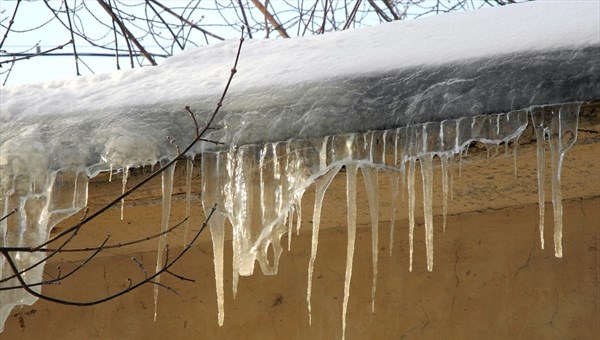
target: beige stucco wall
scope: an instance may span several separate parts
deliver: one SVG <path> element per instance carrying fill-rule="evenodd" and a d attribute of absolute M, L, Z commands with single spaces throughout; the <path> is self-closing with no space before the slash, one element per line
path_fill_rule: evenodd
<path fill-rule="evenodd" d="M 552 243 L 552 204 L 546 208 L 546 250 L 539 248 L 535 147 L 525 136 L 518 150 L 518 178 L 514 178 L 512 155 L 487 159 L 485 150 L 474 148 L 463 161 L 461 177 L 454 168 L 454 198 L 450 203 L 446 234 L 441 231 L 441 195 L 439 171 L 435 173 L 435 261 L 433 273 L 426 271 L 421 208 L 417 207 L 414 271 L 408 272 L 408 240 L 406 202 L 400 202 L 393 257 L 389 255 L 389 193 L 387 176 L 382 174 L 380 184 L 381 210 L 379 271 L 375 314 L 371 314 L 371 239 L 370 220 L 364 189 L 359 191 L 359 225 L 346 333 L 348 339 L 431 339 L 512 338 L 535 339 L 597 339 L 600 334 L 599 309 L 600 161 L 597 111 L 583 120 L 577 145 L 566 155 L 563 173 L 564 219 L 564 259 L 555 258 Z M 293 236 L 291 252 L 283 252 L 278 276 L 263 276 L 258 268 L 254 276 L 241 278 L 236 299 L 231 294 L 231 248 L 228 240 L 225 255 L 226 314 L 224 327 L 218 327 L 210 237 L 208 231 L 176 267 L 175 272 L 197 280 L 193 284 L 163 275 L 162 282 L 175 289 L 180 295 L 160 289 L 157 322 L 153 321 L 152 286 L 144 287 L 113 301 L 93 307 L 69 307 L 41 301 L 29 307 L 16 308 L 8 319 L 0 339 L 89 338 L 118 339 L 178 338 L 205 339 L 335 339 L 341 337 L 341 320 L 346 252 L 345 211 L 345 175 L 340 173 L 326 196 L 313 289 L 313 323 L 309 327 L 306 304 L 306 281 L 310 246 L 313 191 L 307 192 L 303 204 L 303 225 L 299 236 Z M 122 289 L 127 278 L 139 279 L 142 274 L 130 256 L 142 257 L 150 272 L 154 267 L 155 243 L 132 248 L 107 251 L 72 279 L 59 286 L 44 286 L 44 293 L 74 300 L 85 300 Z M 112 240 L 123 240 L 159 231 L 158 181 L 132 198 L 127 204 L 124 222 L 118 220 L 119 212 L 116 208 L 87 227 L 78 237 L 77 245 L 95 243 L 110 231 Z M 120 191 L 120 183 L 97 179 L 90 187 L 90 205 L 92 211 Z M 55 273 L 59 261 L 63 271 L 77 264 L 77 255 L 64 255 L 47 266 L 48 273 Z M 183 215 L 184 200 L 176 199 L 171 222 L 179 221 Z M 192 221 L 195 229 L 202 219 L 196 196 Z M 175 189 L 177 199 L 182 197 L 184 179 L 180 173 Z M 181 233 L 169 236 L 169 243 L 174 248 L 181 245 Z M 551 188 L 547 180 L 547 199 Z M 194 180 L 197 189 L 197 173 Z"/>

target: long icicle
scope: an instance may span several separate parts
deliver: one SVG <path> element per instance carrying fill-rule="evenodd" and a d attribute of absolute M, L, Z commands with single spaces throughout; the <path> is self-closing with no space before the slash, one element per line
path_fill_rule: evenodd
<path fill-rule="evenodd" d="M 176 162 L 169 168 L 161 173 L 162 184 L 162 209 L 161 232 L 164 232 L 168 229 L 171 205 L 171 201 L 173 182 L 174 171 L 176 166 Z M 157 253 L 156 272 L 159 272 L 163 266 L 163 260 L 164 250 L 166 246 L 166 234 L 162 234 L 159 238 Z M 157 318 L 158 292 L 160 280 L 160 275 L 153 280 L 157 283 L 154 286 L 154 322 Z"/>
<path fill-rule="evenodd" d="M 419 157 L 422 178 L 423 190 L 423 203 L 425 226 L 425 240 L 427 256 L 427 270 L 432 272 L 433 266 L 433 215 L 432 211 L 433 181 L 433 153 L 428 153 Z"/>
<path fill-rule="evenodd" d="M 562 163 L 565 153 L 575 144 L 577 137 L 578 120 L 580 104 L 572 104 L 568 105 L 564 105 L 558 108 L 558 112 L 553 112 L 550 130 L 551 129 L 549 141 L 551 157 L 552 171 L 552 198 L 554 214 L 554 234 L 555 256 L 561 258 L 563 254 L 562 249 L 563 211 L 561 184 L 561 173 Z"/>
<path fill-rule="evenodd" d="M 389 236 L 389 252 L 390 256 L 392 256 L 394 240 L 394 236 L 395 224 L 397 209 L 397 205 L 399 190 L 399 173 L 395 171 L 391 171 L 389 174 L 389 179 L 391 183 L 391 203 L 392 207 L 390 227 Z"/>
<path fill-rule="evenodd" d="M 194 164 L 192 159 L 188 159 L 186 163 L 186 194 L 185 203 L 186 201 L 185 210 L 185 217 L 186 219 L 184 223 L 184 229 L 183 246 L 185 247 L 187 244 L 187 238 L 188 234 L 191 208 L 191 185 L 193 173 Z"/>
<path fill-rule="evenodd" d="M 221 185 L 223 185 L 221 178 L 222 174 L 221 161 L 221 153 L 214 154 L 204 154 L 202 160 L 201 167 L 202 179 L 202 203 L 204 207 L 205 215 L 208 215 L 213 207 L 217 209 L 208 222 L 210 229 L 213 248 L 213 263 L 215 271 L 215 281 L 218 309 L 218 323 L 221 327 L 224 322 L 224 282 L 223 278 L 224 272 L 224 238 L 225 214 L 223 213 L 224 205 L 221 193 Z"/>
<path fill-rule="evenodd" d="M 408 204 L 409 226 L 409 271 L 413 272 L 412 271 L 413 255 L 414 244 L 413 246 L 414 236 L 415 218 L 414 214 L 415 206 L 415 191 L 414 187 L 415 181 L 415 160 L 412 156 L 408 160 L 409 164 L 407 178 L 408 176 Z"/>
<path fill-rule="evenodd" d="M 545 191 L 544 187 L 545 177 L 545 169 L 544 146 L 545 139 L 544 122 L 544 112 L 541 110 L 537 110 L 531 114 L 536 138 L 537 168 L 538 199 L 539 219 L 539 230 L 541 249 L 544 249 L 544 236 L 545 214 Z"/>
<path fill-rule="evenodd" d="M 378 172 L 377 168 L 364 166 L 361 168 L 367 193 L 370 212 L 372 232 L 372 264 L 373 268 L 372 285 L 372 302 L 371 300 L 372 313 L 375 313 L 375 300 L 378 269 L 378 221 L 378 212 L 379 208 L 378 191 Z"/>
<path fill-rule="evenodd" d="M 346 164 L 347 186 L 347 211 L 348 233 L 346 268 L 344 288 L 344 295 L 342 317 L 342 340 L 345 340 L 347 307 L 349 298 L 352 273 L 353 259 L 355 245 L 356 231 L 356 198 L 357 194 L 356 190 L 357 164 Z"/>
<path fill-rule="evenodd" d="M 445 236 L 447 216 L 448 206 L 449 180 L 449 175 L 448 175 L 450 167 L 449 164 L 449 155 L 443 152 L 440 156 L 441 163 L 442 181 L 442 197 L 443 211 L 443 232 Z"/>
<path fill-rule="evenodd" d="M 309 319 L 309 324 L 312 324 L 312 313 L 311 315 L 312 307 L 311 302 L 312 282 L 314 267 L 314 263 L 316 258 L 318 246 L 318 239 L 321 215 L 321 211 L 325 193 L 335 176 L 341 168 L 341 164 L 330 170 L 321 178 L 316 182 L 314 211 L 313 214 L 313 224 L 311 248 L 311 254 L 309 262 L 308 271 L 307 299 Z"/>

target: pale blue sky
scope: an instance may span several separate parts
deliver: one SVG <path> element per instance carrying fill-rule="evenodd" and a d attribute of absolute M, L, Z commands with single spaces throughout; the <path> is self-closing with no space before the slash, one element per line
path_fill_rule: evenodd
<path fill-rule="evenodd" d="M 34 53 L 37 44 L 42 51 L 47 50 L 66 43 L 71 39 L 69 31 L 59 22 L 53 19 L 53 14 L 42 1 L 21 1 L 12 29 L 20 32 L 10 32 L 2 48 L 10 53 L 23 52 Z M 13 85 L 40 82 L 77 76 L 73 56 L 43 56 L 17 62 L 9 72 L 11 64 L 4 64 L 0 71 L 0 84 Z M 216 26 L 224 23 L 222 16 L 217 11 L 204 9 L 194 12 L 193 21 L 200 21 L 199 25 L 225 38 L 238 39 L 238 33 L 234 30 Z M 80 74 L 86 75 L 94 73 L 111 72 L 116 70 L 115 57 L 94 57 L 84 56 L 79 64 Z M 112 34 L 106 34 L 108 30 L 100 25 L 92 15 L 82 15 L 79 22 L 72 23 L 85 28 L 85 34 L 98 40 L 104 44 L 112 44 L 114 38 Z M 0 0 L 0 16 L 3 26 L 7 25 L 17 3 L 17 0 Z M 94 52 L 110 53 L 110 51 L 95 48 L 75 35 L 77 53 Z M 98 19 L 105 20 L 108 16 L 95 1 L 86 1 L 85 4 Z M 124 0 L 124 4 L 142 4 L 141 6 L 124 8 L 124 10 L 144 16 L 143 2 Z M 164 4 L 177 9 L 179 14 L 183 11 L 183 7 L 191 1 L 162 0 Z M 196 31 L 187 29 L 192 33 L 190 41 L 196 41 L 201 45 L 206 43 L 203 36 Z M 128 57 L 121 57 L 120 61 L 122 69 L 131 68 Z M 150 50 L 158 45 L 148 38 L 141 43 Z M 61 0 L 48 1 L 53 8 L 58 9 L 64 4 Z M 73 52 L 72 46 L 68 45 L 63 49 L 54 52 Z M 482 5 L 480 1 L 472 1 L 468 8 Z M 175 24 L 178 20 L 164 14 L 164 18 Z M 82 1 L 68 1 L 69 5 L 82 5 Z M 218 0 L 217 3 L 229 5 L 231 0 Z M 0 36 L 4 36 L 6 30 L 0 26 Z M 432 5 L 432 0 L 425 0 L 424 6 Z M 421 9 L 415 7 L 410 7 L 413 14 Z M 280 0 L 270 0 L 273 7 Z M 9 60 L 0 54 L 0 61 Z M 32 30 L 45 22 L 49 22 L 42 27 Z M 172 53 L 176 53 L 180 50 L 176 46 Z M 120 48 L 125 47 L 124 42 L 120 42 Z M 170 35 L 165 30 L 165 38 Z M 215 2 L 211 1 L 209 5 L 214 6 Z M 160 63 L 163 57 L 155 60 Z M 163 53 L 155 48 L 154 52 Z M 378 20 L 373 20 L 372 24 L 376 24 Z M 81 10 L 85 14 L 88 10 Z M 218 41 L 213 39 L 210 43 Z M 66 21 L 66 15 L 62 19 Z"/>

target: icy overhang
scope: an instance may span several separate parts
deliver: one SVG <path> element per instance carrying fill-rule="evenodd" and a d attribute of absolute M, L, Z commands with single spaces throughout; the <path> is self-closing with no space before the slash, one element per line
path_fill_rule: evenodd
<path fill-rule="evenodd" d="M 599 98 L 600 91 L 600 29 L 599 4 L 595 2 L 537 2 L 467 13 L 455 13 L 408 22 L 400 22 L 320 36 L 286 40 L 251 40 L 244 46 L 238 72 L 217 123 L 222 128 L 209 137 L 227 143 L 241 144 L 286 140 L 293 137 L 312 137 L 387 128 L 487 113 L 507 112 L 532 106 L 568 102 L 581 102 Z M 172 156 L 176 150 L 164 140 L 170 135 L 183 145 L 192 138 L 193 130 L 184 108 L 187 104 L 201 116 L 213 110 L 231 66 L 238 43 L 231 41 L 186 52 L 168 60 L 160 66 L 39 84 L 10 87 L 1 89 L 0 128 L 4 154 L 7 140 L 17 144 L 25 136 L 29 145 L 35 141 L 55 169 L 85 164 L 91 173 L 111 165 L 116 167 L 155 162 L 162 157 Z M 64 157 L 64 150 L 69 150 L 70 157 Z"/>

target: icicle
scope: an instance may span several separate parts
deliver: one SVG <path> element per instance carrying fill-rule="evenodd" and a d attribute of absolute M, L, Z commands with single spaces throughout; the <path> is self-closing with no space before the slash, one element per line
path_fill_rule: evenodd
<path fill-rule="evenodd" d="M 401 161 L 401 156 L 399 159 L 398 154 L 398 149 L 399 137 L 401 129 L 399 128 L 398 127 L 395 131 L 394 138 L 394 164 L 392 165 L 397 166 L 399 161 L 400 159 Z"/>
<path fill-rule="evenodd" d="M 347 210 L 348 232 L 348 239 L 347 250 L 346 267 L 344 289 L 344 294 L 342 318 L 342 339 L 345 339 L 347 307 L 350 293 L 350 286 L 352 274 L 353 259 L 356 234 L 356 188 L 357 166 L 356 164 L 346 164 L 347 186 Z"/>
<path fill-rule="evenodd" d="M 237 149 L 233 149 L 228 152 L 227 167 L 229 182 L 227 186 L 229 190 L 228 195 L 228 214 L 233 227 L 233 238 L 232 242 L 234 255 L 233 272 L 233 292 L 234 298 L 237 293 L 237 285 L 239 281 L 239 275 L 246 276 L 253 274 L 255 259 L 255 254 L 251 251 L 252 245 L 252 225 L 251 214 L 253 207 L 254 187 L 253 187 L 254 151 L 253 146 L 244 146 Z"/>
<path fill-rule="evenodd" d="M 518 138 L 514 140 L 513 147 L 513 154 L 514 172 L 514 178 L 516 179 L 518 178 L 517 165 L 517 161 L 518 147 L 519 143 L 518 142 Z"/>
<path fill-rule="evenodd" d="M 391 201 L 392 209 L 390 227 L 389 246 L 389 250 L 390 256 L 392 256 L 394 240 L 394 235 L 395 223 L 397 208 L 397 202 L 399 190 L 399 174 L 395 171 L 391 171 L 389 174 L 389 179 L 391 183 Z"/>
<path fill-rule="evenodd" d="M 318 246 L 318 239 L 321 215 L 321 211 L 325 193 L 335 176 L 341 170 L 341 165 L 339 165 L 326 172 L 323 177 L 316 181 L 314 210 L 313 215 L 313 224 L 311 248 L 311 254 L 308 267 L 307 303 L 308 304 L 309 324 L 312 324 L 311 303 L 312 281 L 314 267 L 314 263 L 316 258 Z"/>
<path fill-rule="evenodd" d="M 455 173 L 454 166 L 454 157 L 452 154 L 449 158 L 449 164 L 448 169 L 450 173 L 449 183 L 450 199 L 453 200 L 454 198 L 454 171 Z"/>
<path fill-rule="evenodd" d="M 288 211 L 287 215 L 288 223 L 287 221 L 288 227 L 288 232 L 287 230 L 288 238 L 288 251 L 291 251 L 291 240 L 293 232 L 293 223 L 294 219 L 295 207 L 292 205 Z"/>
<path fill-rule="evenodd" d="M 109 169 L 109 182 L 112 182 L 113 168 L 112 164 L 110 164 Z"/>
<path fill-rule="evenodd" d="M 387 134 L 388 134 L 390 130 L 385 130 L 383 133 L 383 138 L 382 136 L 383 142 L 382 160 L 382 164 L 386 164 L 387 143 Z"/>
<path fill-rule="evenodd" d="M 210 229 L 213 248 L 213 261 L 215 272 L 215 283 L 218 307 L 218 324 L 222 327 L 224 320 L 224 285 L 223 276 L 224 240 L 225 236 L 224 232 L 225 216 L 222 212 L 224 208 L 221 193 L 221 179 L 222 173 L 220 153 L 203 154 L 201 166 L 202 176 L 202 203 L 207 217 L 215 206 L 216 209 L 208 222 Z"/>
<path fill-rule="evenodd" d="M 286 152 L 286 170 L 289 194 L 289 198 L 291 201 L 290 221 L 289 222 L 291 226 L 293 223 L 293 215 L 296 214 L 296 234 L 299 235 L 302 220 L 301 215 L 302 214 L 301 207 L 302 209 L 301 201 L 305 189 L 298 188 L 303 184 L 301 176 L 301 159 L 297 149 L 291 149 L 292 142 L 285 144 Z"/>
<path fill-rule="evenodd" d="M 445 236 L 446 225 L 448 206 L 449 179 L 448 173 L 450 168 L 448 159 L 449 155 L 443 152 L 440 156 L 441 163 L 442 181 L 442 187 L 443 223 L 443 232 Z"/>
<path fill-rule="evenodd" d="M 552 177 L 552 198 L 554 214 L 554 234 L 555 256 L 561 259 L 562 255 L 562 245 L 563 213 L 561 183 L 561 173 L 562 163 L 565 153 L 576 143 L 577 133 L 578 119 L 580 104 L 572 104 L 568 105 L 564 105 L 557 109 L 553 114 L 549 134 L 549 141 L 551 157 Z"/>
<path fill-rule="evenodd" d="M 187 239 L 189 227 L 189 223 L 191 216 L 191 187 L 193 172 L 194 164 L 192 159 L 188 159 L 186 163 L 186 190 L 185 203 L 186 201 L 185 208 L 185 215 L 186 221 L 185 219 L 184 225 L 183 246 L 185 247 L 187 244 Z"/>
<path fill-rule="evenodd" d="M 538 199 L 539 219 L 539 231 L 540 235 L 541 249 L 544 249 L 544 235 L 545 213 L 545 192 L 544 188 L 545 176 L 544 143 L 545 142 L 544 119 L 544 113 L 542 109 L 531 112 L 533 124 L 536 137 L 537 168 Z"/>
<path fill-rule="evenodd" d="M 419 157 L 423 186 L 423 203 L 425 226 L 425 240 L 427 256 L 427 270 L 432 272 L 433 266 L 433 215 L 432 211 L 433 181 L 433 153 L 428 153 Z"/>
<path fill-rule="evenodd" d="M 414 187 L 415 183 L 415 179 L 414 175 L 415 171 L 415 159 L 411 157 L 408 159 L 409 165 L 408 172 L 407 176 L 408 176 L 408 202 L 409 228 L 409 271 L 412 271 L 413 253 L 413 241 L 415 222 L 415 217 L 414 213 L 415 207 L 415 189 Z"/>
<path fill-rule="evenodd" d="M 74 185 L 73 196 L 72 205 L 73 207 L 77 206 L 78 192 L 78 182 L 80 173 L 78 171 L 75 176 Z M 4 214 L 3 212 L 0 216 L 4 216 Z M 122 221 L 122 216 L 121 219 Z M 1 269 L 0 272 L 1 274 Z M 1 213 L 1 209 L 0 211 Z"/>
<path fill-rule="evenodd" d="M 368 198 L 372 228 L 372 263 L 373 267 L 372 298 L 371 304 L 372 308 L 372 313 L 375 313 L 375 299 L 377 279 L 378 269 L 378 216 L 379 212 L 378 187 L 378 172 L 376 168 L 364 166 L 360 168 L 362 171 Z"/>
<path fill-rule="evenodd" d="M 399 174 L 401 177 L 401 182 L 402 194 L 401 198 L 404 202 L 406 190 L 403 189 L 406 187 L 405 169 L 407 144 L 407 128 L 397 128 L 396 133 L 394 151 L 395 157 L 394 162 L 394 166 L 399 167 Z M 400 142 L 400 137 L 402 139 Z"/>
<path fill-rule="evenodd" d="M 296 198 L 298 199 L 297 202 L 296 210 L 297 212 L 296 217 L 297 215 L 296 222 L 296 232 L 298 236 L 300 231 L 302 220 L 302 206 L 301 202 L 302 198 L 302 194 L 301 194 Z"/>
<path fill-rule="evenodd" d="M 123 170 L 122 185 L 122 194 L 124 194 L 126 190 L 127 181 L 128 179 L 129 167 L 125 167 Z M 120 217 L 121 221 L 122 221 L 124 217 L 124 212 L 125 198 L 121 199 Z"/>
<path fill-rule="evenodd" d="M 265 158 L 268 152 L 269 144 L 265 144 L 263 148 L 262 148 L 260 152 L 259 165 L 259 172 L 260 194 L 261 218 L 263 225 L 266 223 L 267 218 L 266 214 L 267 204 L 265 196 L 266 196 L 266 192 L 265 188 L 266 184 L 265 165 Z"/>
<path fill-rule="evenodd" d="M 458 160 L 459 165 L 458 166 L 459 170 L 458 172 L 459 178 L 462 177 L 462 165 L 463 151 L 462 149 L 458 151 L 459 157 L 459 162 Z M 464 147 L 468 149 L 468 146 Z"/>
<path fill-rule="evenodd" d="M 174 172 L 176 163 L 161 173 L 162 183 L 162 209 L 161 232 L 164 232 L 168 229 L 171 205 L 171 201 Z M 166 239 L 167 235 L 163 234 L 159 238 L 157 253 L 156 272 L 158 272 L 164 267 L 163 258 L 164 252 L 166 245 Z M 157 283 L 154 286 L 154 322 L 157 318 L 158 292 L 160 280 L 160 274 L 153 280 Z"/>
<path fill-rule="evenodd" d="M 275 212 L 273 216 L 273 221 L 282 221 L 275 223 L 285 226 L 288 214 L 287 212 L 291 207 L 289 201 L 289 194 L 288 189 L 287 176 L 282 175 L 280 161 L 278 153 L 278 147 L 283 144 L 275 143 L 272 148 L 273 170 L 273 178 L 275 183 L 274 194 L 275 205 L 274 203 Z M 292 232 L 291 225 L 288 229 L 288 252 L 291 248 Z M 277 264 L 278 258 L 274 258 L 274 262 Z M 276 270 L 276 265 L 274 265 L 274 266 Z"/>

